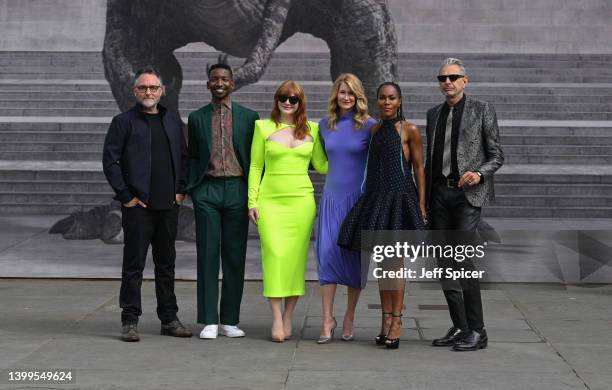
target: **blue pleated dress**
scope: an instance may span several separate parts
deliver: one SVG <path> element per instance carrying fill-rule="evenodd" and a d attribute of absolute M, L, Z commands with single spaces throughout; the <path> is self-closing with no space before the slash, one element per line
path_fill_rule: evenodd
<path fill-rule="evenodd" d="M 371 128 L 376 122 L 371 118 L 363 128 L 357 128 L 352 113 L 339 118 L 335 129 L 329 129 L 326 119 L 319 121 L 320 135 L 324 143 L 329 163 L 329 169 L 320 203 L 319 216 L 317 227 L 316 253 L 317 257 L 319 284 L 339 284 L 361 289 L 365 287 L 366 278 L 361 268 L 360 252 L 348 250 L 339 247 L 337 243 L 339 231 L 344 219 L 360 197 L 366 164 Z"/>

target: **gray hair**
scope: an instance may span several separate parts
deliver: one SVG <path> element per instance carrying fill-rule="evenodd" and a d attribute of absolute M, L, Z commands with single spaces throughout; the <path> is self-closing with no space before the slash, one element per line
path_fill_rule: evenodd
<path fill-rule="evenodd" d="M 463 74 L 464 75 L 468 74 L 467 73 L 465 66 L 462 60 L 461 60 L 457 58 L 450 57 L 445 59 L 440 67 L 440 71 L 444 66 L 451 65 L 457 65 L 460 69 Z"/>
<path fill-rule="evenodd" d="M 144 74 L 150 74 L 155 76 L 160 80 L 160 84 L 163 85 L 162 77 L 161 76 L 160 72 L 155 69 L 155 68 L 151 66 L 147 66 L 137 70 L 133 79 L 133 86 L 135 86 L 140 76 Z"/>

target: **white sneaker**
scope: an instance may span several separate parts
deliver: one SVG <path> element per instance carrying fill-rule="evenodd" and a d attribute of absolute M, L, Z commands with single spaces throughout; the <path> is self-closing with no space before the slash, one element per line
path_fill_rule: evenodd
<path fill-rule="evenodd" d="M 216 339 L 218 334 L 218 325 L 214 324 L 212 325 L 206 325 L 201 332 L 199 336 L 200 339 Z"/>
<path fill-rule="evenodd" d="M 219 334 L 232 338 L 243 337 L 245 336 L 245 332 L 238 327 L 239 326 L 232 325 L 228 325 L 220 324 Z"/>

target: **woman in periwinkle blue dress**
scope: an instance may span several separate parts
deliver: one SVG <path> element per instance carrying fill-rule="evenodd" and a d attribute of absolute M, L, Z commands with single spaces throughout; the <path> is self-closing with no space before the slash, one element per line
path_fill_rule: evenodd
<path fill-rule="evenodd" d="M 338 234 L 342 222 L 361 194 L 371 129 L 375 122 L 367 114 L 367 101 L 361 81 L 354 74 L 346 73 L 340 75 L 333 84 L 328 106 L 328 117 L 319 122 L 320 136 L 324 143 L 329 163 L 329 168 L 320 205 L 317 233 L 316 251 L 318 264 L 318 276 L 322 300 L 323 322 L 318 344 L 331 343 L 337 323 L 333 315 L 333 305 L 337 284 L 346 285 L 348 298 L 346 312 L 343 320 L 342 341 L 353 341 L 353 325 L 356 305 L 361 291 L 365 286 L 366 274 L 362 275 L 360 252 L 343 249 L 337 245 Z"/>

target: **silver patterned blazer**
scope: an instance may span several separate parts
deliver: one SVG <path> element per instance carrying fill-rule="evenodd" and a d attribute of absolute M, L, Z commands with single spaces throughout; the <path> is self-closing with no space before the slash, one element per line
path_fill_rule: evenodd
<path fill-rule="evenodd" d="M 485 181 L 473 187 L 464 186 L 463 189 L 468 202 L 475 207 L 481 207 L 489 201 L 494 201 L 494 190 L 493 175 L 502 165 L 504 161 L 504 155 L 499 140 L 499 129 L 495 110 L 491 104 L 467 96 L 460 124 L 457 148 L 457 163 L 460 177 L 465 171 L 480 171 Z M 428 205 L 431 192 L 431 188 L 433 149 L 437 124 L 444 103 L 443 103 L 427 111 L 426 131 L 427 143 L 427 157 L 426 168 Z"/>

